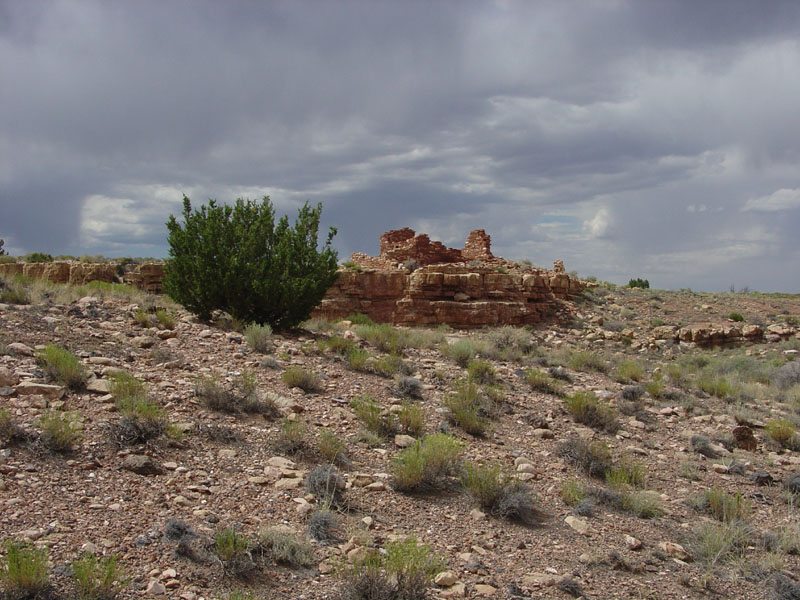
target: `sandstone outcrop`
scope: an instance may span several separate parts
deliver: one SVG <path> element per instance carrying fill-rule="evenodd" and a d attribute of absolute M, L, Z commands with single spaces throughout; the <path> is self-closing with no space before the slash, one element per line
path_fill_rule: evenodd
<path fill-rule="evenodd" d="M 0 275 L 7 276 L 20 275 L 36 279 L 46 280 L 55 283 L 81 285 L 94 281 L 99 281 L 109 283 L 123 283 L 130 284 L 152 293 L 160 293 L 162 289 L 162 283 L 164 275 L 163 264 L 159 263 L 130 264 L 122 265 L 110 263 L 85 263 L 74 261 L 56 261 L 44 263 L 12 263 L 0 264 Z"/>
<path fill-rule="evenodd" d="M 341 269 L 338 280 L 328 291 L 314 315 L 326 318 L 340 318 L 355 313 L 362 313 L 379 322 L 414 325 L 429 325 L 443 323 L 460 328 L 471 328 L 494 325 L 524 325 L 543 321 L 553 310 L 556 302 L 578 294 L 583 289 L 581 282 L 565 273 L 561 261 L 557 261 L 557 268 L 551 271 L 533 268 L 496 257 L 491 253 L 490 238 L 483 229 L 470 232 L 463 249 L 450 248 L 408 228 L 386 232 L 380 239 L 380 254 L 377 258 L 354 252 L 349 266 Z"/>

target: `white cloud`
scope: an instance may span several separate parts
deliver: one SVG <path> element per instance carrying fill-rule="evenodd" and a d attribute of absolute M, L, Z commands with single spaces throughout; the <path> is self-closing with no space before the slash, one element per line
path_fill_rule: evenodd
<path fill-rule="evenodd" d="M 584 221 L 583 225 L 585 230 L 594 238 L 601 238 L 607 236 L 610 228 L 610 217 L 608 209 L 604 207 L 598 210 L 598 211 L 592 219 Z"/>
<path fill-rule="evenodd" d="M 748 199 L 741 211 L 753 211 L 772 212 L 800 208 L 800 188 L 790 189 L 782 188 L 769 195 Z"/>

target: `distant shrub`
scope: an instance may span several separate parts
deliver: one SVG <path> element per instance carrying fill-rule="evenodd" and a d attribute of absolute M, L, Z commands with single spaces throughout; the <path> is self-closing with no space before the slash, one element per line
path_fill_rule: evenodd
<path fill-rule="evenodd" d="M 401 407 L 401 410 L 397 412 L 397 418 L 401 431 L 414 437 L 418 437 L 424 430 L 425 426 L 425 414 L 423 410 L 419 405 L 409 402 L 404 402 Z"/>
<path fill-rule="evenodd" d="M 423 386 L 422 383 L 419 379 L 402 375 L 395 376 L 395 382 L 394 389 L 396 393 L 404 397 L 414 399 L 422 399 Z"/>
<path fill-rule="evenodd" d="M 719 521 L 728 522 L 745 519 L 750 514 L 751 510 L 750 504 L 747 501 L 741 494 L 730 494 L 717 487 L 704 491 L 697 500 L 698 507 L 703 508 Z"/>
<path fill-rule="evenodd" d="M 266 556 L 279 564 L 295 567 L 308 567 L 314 562 L 314 549 L 312 545 L 283 526 L 274 526 L 262 530 L 259 534 L 255 551 L 259 554 Z"/>
<path fill-rule="evenodd" d="M 346 357 L 347 362 L 349 367 L 355 371 L 362 372 L 367 372 L 369 369 L 369 363 L 370 355 L 368 351 L 358 347 L 354 347 L 349 352 Z"/>
<path fill-rule="evenodd" d="M 648 382 L 645 388 L 646 392 L 652 397 L 656 399 L 660 399 L 665 397 L 665 385 L 661 377 L 655 377 L 649 382 Z"/>
<path fill-rule="evenodd" d="M 572 352 L 569 358 L 569 366 L 575 370 L 580 371 L 595 371 L 604 373 L 608 370 L 608 366 L 604 360 L 594 352 L 577 350 Z"/>
<path fill-rule="evenodd" d="M 301 389 L 306 392 L 312 393 L 321 391 L 322 386 L 318 376 L 311 372 L 299 366 L 291 366 L 286 369 L 282 375 L 282 379 L 285 384 L 290 387 L 296 387 Z"/>
<path fill-rule="evenodd" d="M 725 377 L 706 373 L 697 379 L 697 387 L 701 390 L 713 396 L 724 399 L 734 396 L 737 387 Z"/>
<path fill-rule="evenodd" d="M 346 462 L 347 458 L 345 452 L 345 442 L 341 437 L 329 429 L 325 429 L 320 432 L 318 443 L 318 448 L 320 453 L 328 462 L 333 464 L 342 462 Z"/>
<path fill-rule="evenodd" d="M 7 253 L 3 248 L 4 244 L 4 240 L 2 239 L 0 239 L 0 256 L 4 256 L 8 254 Z"/>
<path fill-rule="evenodd" d="M 261 353 L 269 353 L 272 348 L 272 329 L 269 325 L 263 324 L 251 323 L 245 328 L 244 333 L 245 339 L 248 345 L 255 351 Z"/>
<path fill-rule="evenodd" d="M 183 226 L 171 215 L 167 223 L 170 258 L 166 261 L 164 285 L 165 292 L 203 320 L 209 320 L 214 310 L 222 310 L 242 321 L 268 324 L 274 327 L 285 328 L 294 326 L 306 319 L 337 277 L 337 253 L 330 246 L 336 230 L 332 227 L 321 250 L 317 249 L 321 204 L 314 209 L 307 204 L 300 208 L 294 225 L 290 226 L 288 217 L 284 216 L 276 222 L 274 208 L 267 196 L 260 203 L 239 199 L 232 205 L 219 205 L 213 200 L 193 212 L 189 198 L 183 197 Z"/>
<path fill-rule="evenodd" d="M 736 312 L 732 312 L 728 315 L 728 319 L 729 319 L 735 322 L 742 322 L 745 320 L 744 316 L 740 313 Z"/>
<path fill-rule="evenodd" d="M 799 446 L 796 434 L 796 426 L 790 421 L 783 418 L 770 420 L 766 425 L 765 430 L 768 436 L 785 448 L 794 449 Z"/>
<path fill-rule="evenodd" d="M 195 384 L 195 393 L 210 409 L 233 414 L 242 412 L 254 414 L 261 414 L 271 417 L 276 417 L 279 413 L 274 401 L 270 396 L 261 397 L 258 392 L 254 373 L 248 370 L 244 370 L 234 382 L 229 384 L 223 381 L 219 375 L 215 374 L 200 377 Z"/>
<path fill-rule="evenodd" d="M 336 543 L 340 541 L 339 528 L 340 522 L 337 514 L 333 511 L 324 509 L 314 511 L 309 520 L 308 527 L 309 535 L 315 540 L 322 543 Z"/>
<path fill-rule="evenodd" d="M 659 494 L 651 491 L 643 490 L 638 490 L 625 494 L 622 499 L 622 508 L 630 512 L 643 519 L 651 519 L 662 515 L 664 512 Z"/>
<path fill-rule="evenodd" d="M 58 346 L 51 344 L 47 344 L 44 350 L 37 354 L 37 362 L 44 367 L 46 373 L 51 379 L 62 383 L 73 389 L 79 389 L 83 386 L 86 379 L 86 371 L 77 357 L 67 350 Z"/>
<path fill-rule="evenodd" d="M 499 465 L 490 465 L 486 466 L 468 463 L 464 465 L 461 477 L 461 482 L 466 491 L 486 510 L 492 514 L 500 517 L 504 517 L 530 525 L 539 524 L 544 518 L 544 513 L 536 508 L 534 499 L 528 487 L 522 482 L 505 473 Z"/>
<path fill-rule="evenodd" d="M 693 532 L 694 534 L 690 548 L 695 559 L 705 563 L 710 566 L 726 562 L 732 559 L 744 556 L 752 540 L 752 528 L 742 521 L 737 521 L 717 523 L 708 520 L 697 525 Z"/>
<path fill-rule="evenodd" d="M 214 551 L 216 555 L 222 563 L 226 572 L 233 576 L 243 576 L 255 569 L 255 565 L 250 551 L 251 547 L 251 542 L 244 534 L 240 533 L 231 526 L 217 532 L 214 537 Z"/>
<path fill-rule="evenodd" d="M 447 476 L 455 474 L 462 446 L 456 438 L 444 433 L 436 433 L 425 437 L 422 442 L 418 442 L 406 448 L 392 459 L 391 466 L 395 487 L 401 491 L 410 491 L 425 488 L 435 488 L 441 486 Z"/>
<path fill-rule="evenodd" d="M 39 252 L 34 252 L 22 256 L 23 262 L 32 263 L 37 263 L 52 262 L 54 258 L 50 254 Z"/>
<path fill-rule="evenodd" d="M 642 488 L 646 487 L 648 476 L 648 470 L 646 465 L 626 457 L 617 462 L 617 464 L 607 470 L 605 476 L 606 482 L 612 489 L 619 490 L 629 488 Z"/>
<path fill-rule="evenodd" d="M 322 351 L 344 357 L 354 350 L 358 348 L 355 342 L 337 335 L 333 335 L 329 337 L 320 339 L 316 342 Z"/>
<path fill-rule="evenodd" d="M 453 392 L 444 397 L 443 404 L 448 410 L 448 420 L 461 427 L 466 432 L 472 435 L 481 436 L 485 434 L 489 424 L 487 418 L 483 416 L 484 406 L 484 401 L 481 396 L 480 390 L 474 383 L 460 383 Z"/>
<path fill-rule="evenodd" d="M 624 360 L 617 365 L 615 377 L 618 382 L 622 383 L 639 382 L 644 376 L 644 369 L 639 363 L 633 360 Z"/>
<path fill-rule="evenodd" d="M 612 455 L 608 445 L 600 441 L 588 443 L 579 439 L 570 439 L 560 444 L 557 448 L 557 454 L 571 464 L 579 468 L 591 477 L 604 478 L 606 473 L 613 467 Z"/>
<path fill-rule="evenodd" d="M 307 438 L 308 428 L 306 422 L 302 419 L 291 419 L 285 418 L 282 421 L 273 445 L 276 451 L 286 454 L 297 455 L 302 455 L 305 451 L 307 447 Z"/>
<path fill-rule="evenodd" d="M 395 432 L 395 426 L 392 413 L 385 412 L 380 405 L 369 395 L 351 398 L 350 405 L 356 415 L 368 431 L 382 437 L 387 437 Z"/>
<path fill-rule="evenodd" d="M 581 423 L 593 428 L 605 431 L 609 433 L 615 433 L 619 428 L 615 410 L 605 402 L 599 399 L 593 392 L 583 391 L 578 391 L 566 397 L 564 402 L 566 410 L 572 415 L 576 422 Z"/>
<path fill-rule="evenodd" d="M 347 316 L 345 320 L 349 321 L 355 325 L 374 325 L 375 323 L 368 315 L 361 313 L 355 313 Z"/>
<path fill-rule="evenodd" d="M 569 480 L 562 483 L 561 490 L 561 497 L 565 504 L 573 507 L 578 505 L 587 498 L 587 494 L 583 485 L 578 480 Z"/>
<path fill-rule="evenodd" d="M 8 283 L 1 279 L 0 280 L 0 303 L 19 305 L 26 305 L 31 303 L 31 297 L 29 292 L 23 283 L 10 280 Z"/>
<path fill-rule="evenodd" d="M 314 469 L 307 475 L 306 484 L 307 491 L 315 496 L 319 504 L 341 507 L 344 503 L 345 480 L 333 465 L 320 465 Z"/>
<path fill-rule="evenodd" d="M 480 384 L 491 384 L 496 382 L 497 378 L 497 374 L 495 368 L 489 361 L 478 359 L 473 359 L 468 362 L 467 367 L 468 377 L 469 381 Z"/>
<path fill-rule="evenodd" d="M 49 449 L 55 452 L 62 453 L 68 453 L 73 451 L 75 446 L 80 440 L 82 436 L 82 426 L 78 414 L 73 412 L 50 411 L 40 418 L 37 424 L 42 430 L 42 443 Z"/>
<path fill-rule="evenodd" d="M 451 343 L 443 342 L 440 347 L 440 351 L 443 356 L 453 361 L 460 366 L 466 367 L 469 362 L 476 355 L 476 348 L 473 340 L 461 340 Z"/>
<path fill-rule="evenodd" d="M 398 374 L 409 375 L 413 373 L 413 368 L 400 357 L 400 356 L 389 354 L 381 357 L 372 362 L 371 369 L 378 375 L 384 377 L 392 377 Z"/>
<path fill-rule="evenodd" d="M 525 380 L 532 390 L 555 395 L 561 395 L 561 387 L 555 379 L 549 375 L 537 369 L 529 369 L 524 372 Z"/>
<path fill-rule="evenodd" d="M 639 278 L 634 279 L 630 279 L 629 284 L 628 282 L 628 287 L 632 288 L 649 289 L 650 285 L 648 280 Z"/>

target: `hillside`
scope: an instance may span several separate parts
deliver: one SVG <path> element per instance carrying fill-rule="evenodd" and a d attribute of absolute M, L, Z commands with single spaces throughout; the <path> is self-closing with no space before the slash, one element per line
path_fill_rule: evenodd
<path fill-rule="evenodd" d="M 68 286 L 8 278 L 0 288 L 0 482 L 0 541 L 26 541 L 47 549 L 53 597 L 74 594 L 70 565 L 83 552 L 116 557 L 131 580 L 119 597 L 219 598 L 246 597 L 324 599 L 356 589 L 346 567 L 380 548 L 408 560 L 414 553 L 401 543 L 414 537 L 440 559 L 428 598 L 797 598 L 800 543 L 796 494 L 800 492 L 800 439 L 793 431 L 800 422 L 800 297 L 787 295 L 723 294 L 626 289 L 601 284 L 560 303 L 562 321 L 528 327 L 458 331 L 445 327 L 418 329 L 315 319 L 296 332 L 245 337 L 231 322 L 201 323 L 167 299 L 117 285 Z M 404 448 L 437 431 L 453 436 L 433 438 L 462 451 L 418 487 L 401 492 L 413 478 L 413 461 L 397 462 Z M 58 452 L 56 423 L 65 410 L 82 424 L 71 451 Z M 51 348 L 49 365 L 39 357 L 49 344 L 71 351 L 85 375 L 70 387 L 62 380 L 70 360 Z M 492 473 L 475 465 L 495 465 L 510 478 L 488 492 Z M 483 482 L 483 505 L 460 484 Z"/>

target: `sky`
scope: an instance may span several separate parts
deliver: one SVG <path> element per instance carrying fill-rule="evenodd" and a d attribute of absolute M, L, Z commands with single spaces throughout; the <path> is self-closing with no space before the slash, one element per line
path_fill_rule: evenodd
<path fill-rule="evenodd" d="M 379 234 L 406 226 L 460 248 L 471 229 L 486 229 L 496 255 L 545 267 L 562 258 L 568 270 L 621 284 L 637 276 L 662 289 L 800 291 L 800 2 L 733 0 L 384 1 L 334 0 L 249 1 L 185 0 L 0 0 L 0 236 L 11 255 L 40 251 L 55 254 L 166 257 L 166 220 L 181 212 L 184 193 L 198 206 L 213 197 L 220 202 L 269 196 L 278 213 L 294 217 L 303 202 L 323 203 L 323 223 L 339 230 L 333 242 L 343 261 L 354 251 L 377 254 Z"/>

